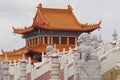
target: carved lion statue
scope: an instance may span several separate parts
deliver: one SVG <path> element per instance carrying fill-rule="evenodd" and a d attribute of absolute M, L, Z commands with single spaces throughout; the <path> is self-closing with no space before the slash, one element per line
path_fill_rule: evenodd
<path fill-rule="evenodd" d="M 53 47 L 52 45 L 48 45 L 46 48 L 46 50 L 47 54 L 45 55 L 50 55 L 54 53 L 57 53 L 57 50 L 55 46 Z"/>
<path fill-rule="evenodd" d="M 77 52 L 78 54 L 79 52 L 80 59 L 82 59 L 84 61 L 93 60 L 97 60 L 98 58 L 96 54 L 95 53 L 95 48 L 96 44 L 95 44 L 97 40 L 97 38 L 96 37 L 91 35 L 92 34 L 86 33 L 82 33 L 78 38 L 78 47 L 76 48 Z"/>

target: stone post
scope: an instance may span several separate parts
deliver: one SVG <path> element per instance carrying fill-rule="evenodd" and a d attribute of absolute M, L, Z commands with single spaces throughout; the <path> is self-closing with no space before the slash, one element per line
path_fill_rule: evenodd
<path fill-rule="evenodd" d="M 44 63 L 46 59 L 43 51 L 42 53 L 42 62 Z"/>
<path fill-rule="evenodd" d="M 17 80 L 18 77 L 16 65 L 16 61 L 15 59 L 13 65 L 14 63 L 14 80 Z"/>
<path fill-rule="evenodd" d="M 51 57 L 52 64 L 51 65 L 51 76 L 49 80 L 61 80 L 59 74 L 60 76 L 60 67 L 59 56 L 55 54 L 53 54 L 49 57 Z"/>
<path fill-rule="evenodd" d="M 2 66 L 3 64 L 1 58 L 0 59 L 0 80 L 2 80 L 3 71 Z"/>
<path fill-rule="evenodd" d="M 23 57 L 21 61 L 20 68 L 20 80 L 26 80 L 26 64 L 27 64 L 23 53 Z"/>
<path fill-rule="evenodd" d="M 3 80 L 10 80 L 9 77 L 10 79 L 9 74 L 9 61 L 7 57 L 7 54 L 5 54 L 5 58 L 3 62 Z"/>
<path fill-rule="evenodd" d="M 79 57 L 78 53 L 75 53 L 74 58 L 75 62 L 74 63 L 74 80 L 79 80 Z"/>
<path fill-rule="evenodd" d="M 64 80 L 68 80 L 68 60 L 65 60 L 64 63 Z"/>
<path fill-rule="evenodd" d="M 60 63 L 59 59 L 60 55 L 59 55 L 57 50 L 55 46 L 54 47 L 50 45 L 48 46 L 47 46 L 46 50 L 47 54 L 51 59 L 51 65 L 50 78 L 49 80 L 61 80 L 60 77 Z"/>
<path fill-rule="evenodd" d="M 114 80 L 120 80 L 120 67 L 117 65 L 115 65 L 114 70 L 115 68 L 116 79 Z"/>
<path fill-rule="evenodd" d="M 30 73 L 31 71 L 32 66 L 31 65 L 31 58 L 29 56 L 28 61 L 27 68 L 27 72 Z"/>

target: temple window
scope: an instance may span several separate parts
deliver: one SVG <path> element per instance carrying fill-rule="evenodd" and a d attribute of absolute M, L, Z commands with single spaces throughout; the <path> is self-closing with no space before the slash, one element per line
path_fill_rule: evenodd
<path fill-rule="evenodd" d="M 39 37 L 37 37 L 37 41 L 38 45 L 40 42 L 39 41 Z"/>
<path fill-rule="evenodd" d="M 34 45 L 34 39 L 32 39 L 32 45 Z"/>
<path fill-rule="evenodd" d="M 41 37 L 39 37 L 39 43 L 42 44 L 43 42 L 43 38 Z"/>
<path fill-rule="evenodd" d="M 61 37 L 61 44 L 67 44 L 67 38 L 65 37 Z"/>
<path fill-rule="evenodd" d="M 59 44 L 59 38 L 57 37 L 53 37 L 53 44 Z"/>
<path fill-rule="evenodd" d="M 75 38 L 73 37 L 69 37 L 69 44 L 75 44 Z"/>
<path fill-rule="evenodd" d="M 35 38 L 35 44 L 38 44 L 38 38 Z"/>
<path fill-rule="evenodd" d="M 30 39 L 30 45 L 32 45 L 32 39 Z"/>
<path fill-rule="evenodd" d="M 51 38 L 50 41 L 51 39 L 51 44 L 53 44 L 53 37 L 51 37 Z"/>
<path fill-rule="evenodd" d="M 48 44 L 48 37 L 45 36 L 44 39 L 44 43 L 47 44 Z"/>

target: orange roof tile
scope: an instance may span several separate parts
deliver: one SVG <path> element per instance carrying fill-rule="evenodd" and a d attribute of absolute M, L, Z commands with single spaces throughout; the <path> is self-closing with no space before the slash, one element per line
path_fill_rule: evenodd
<path fill-rule="evenodd" d="M 13 51 L 5 51 L 1 50 L 2 53 L 4 53 L 0 55 L 3 55 L 7 53 L 7 55 L 11 55 L 18 54 L 23 54 L 24 52 L 24 54 L 28 52 L 28 51 L 27 47 L 23 47 L 17 50 L 13 49 Z"/>
<path fill-rule="evenodd" d="M 13 27 L 12 27 L 15 33 L 22 34 L 29 32 L 34 30 L 34 27 L 24 27 L 24 29 L 17 29 Z"/>
<path fill-rule="evenodd" d="M 33 25 L 37 25 L 40 29 L 41 28 L 49 30 L 69 30 L 70 32 L 70 30 L 74 31 L 72 30 L 77 31 L 92 31 L 98 28 L 100 28 L 101 20 L 99 23 L 95 24 L 82 24 L 78 22 L 74 15 L 72 11 L 72 9 L 70 5 L 69 4 L 68 9 L 60 9 L 46 8 L 42 8 L 42 6 L 40 3 L 37 8 L 37 12 L 34 20 Z M 29 28 L 31 29 L 27 28 L 26 29 L 22 30 L 24 29 L 19 30 L 21 29 L 14 29 L 14 33 L 15 32 L 19 34 L 23 34 L 31 31 L 32 30 L 34 29 L 32 28 L 33 29 Z"/>

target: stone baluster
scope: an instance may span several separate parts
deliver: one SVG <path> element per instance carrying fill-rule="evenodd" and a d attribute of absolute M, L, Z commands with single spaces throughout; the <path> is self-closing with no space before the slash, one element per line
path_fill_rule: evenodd
<path fill-rule="evenodd" d="M 42 62 L 45 62 L 45 56 L 43 51 L 42 54 Z"/>
<path fill-rule="evenodd" d="M 21 61 L 20 68 L 20 80 L 26 80 L 26 63 L 27 65 L 26 60 L 24 55 L 23 53 L 23 57 Z"/>
<path fill-rule="evenodd" d="M 20 79 L 20 70 L 21 60 L 19 58 L 17 65 L 17 75 L 18 73 L 17 78 Z"/>
<path fill-rule="evenodd" d="M 2 66 L 3 64 L 1 58 L 0 59 L 0 80 L 2 80 L 3 71 Z"/>
<path fill-rule="evenodd" d="M 75 53 L 74 58 L 75 62 L 74 63 L 74 80 L 79 80 L 79 59 L 80 61 L 78 54 L 79 53 Z"/>
<path fill-rule="evenodd" d="M 15 63 L 13 63 L 14 67 L 14 80 L 17 80 L 18 77 L 16 65 L 17 65 L 16 60 L 12 61 Z"/>
<path fill-rule="evenodd" d="M 35 77 L 35 71 L 34 67 L 32 67 L 31 76 L 31 80 L 35 80 L 34 75 Z"/>
<path fill-rule="evenodd" d="M 63 55 L 65 55 L 65 48 L 63 48 Z"/>
<path fill-rule="evenodd" d="M 64 80 L 68 80 L 68 60 L 65 60 L 64 63 Z"/>
<path fill-rule="evenodd" d="M 9 74 L 9 61 L 7 57 L 7 54 L 5 54 L 5 58 L 3 62 L 3 80 L 10 80 L 9 77 L 10 79 Z"/>
<path fill-rule="evenodd" d="M 116 79 L 114 80 L 120 80 L 120 67 L 116 65 L 115 64 L 114 70 L 115 68 Z"/>
<path fill-rule="evenodd" d="M 27 68 L 27 72 L 30 73 L 31 71 L 31 66 L 32 68 L 31 63 L 31 58 L 29 56 L 28 61 Z"/>

